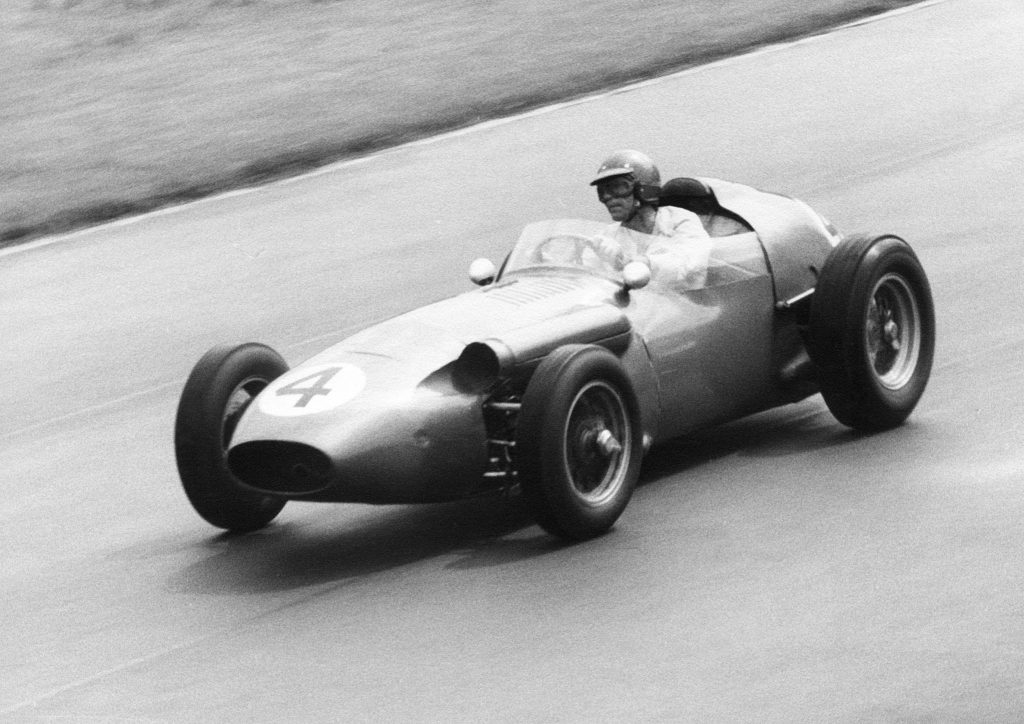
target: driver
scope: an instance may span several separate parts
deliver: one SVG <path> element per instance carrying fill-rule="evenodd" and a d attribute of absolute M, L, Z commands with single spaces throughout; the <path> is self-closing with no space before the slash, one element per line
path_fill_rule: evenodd
<path fill-rule="evenodd" d="M 711 245 L 711 241 L 698 216 L 687 210 L 675 207 L 658 208 L 660 177 L 658 169 L 647 155 L 634 150 L 619 150 L 604 160 L 590 184 L 596 187 L 599 200 L 605 205 L 614 222 L 595 242 L 598 254 L 618 270 L 631 261 L 642 261 L 651 268 L 653 278 L 663 281 L 684 283 L 687 288 L 698 288 L 704 286 Z"/>

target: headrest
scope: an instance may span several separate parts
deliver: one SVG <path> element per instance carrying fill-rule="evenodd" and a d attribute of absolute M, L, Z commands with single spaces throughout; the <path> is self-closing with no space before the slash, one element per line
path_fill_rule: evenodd
<path fill-rule="evenodd" d="M 671 195 L 691 197 L 713 197 L 713 193 L 710 187 L 703 182 L 695 178 L 680 177 L 670 180 L 662 186 L 662 195 Z"/>
<path fill-rule="evenodd" d="M 700 213 L 705 213 L 717 205 L 713 191 L 707 184 L 695 178 L 680 177 L 672 179 L 664 184 L 661 191 L 659 202 L 662 206 L 676 206 Z"/>

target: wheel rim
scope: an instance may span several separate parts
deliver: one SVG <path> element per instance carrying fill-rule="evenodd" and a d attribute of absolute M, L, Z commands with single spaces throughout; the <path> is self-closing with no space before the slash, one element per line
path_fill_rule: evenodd
<path fill-rule="evenodd" d="M 268 380 L 258 377 L 249 377 L 234 388 L 225 405 L 221 425 L 221 441 L 222 449 L 226 452 L 232 436 L 242 415 L 255 397 L 269 384 Z"/>
<path fill-rule="evenodd" d="M 873 289 L 868 305 L 865 328 L 865 338 L 869 361 L 875 377 L 882 386 L 891 390 L 901 389 L 914 375 L 920 354 L 922 331 L 921 315 L 916 298 L 909 284 L 902 276 L 891 273 L 880 278 Z"/>
<path fill-rule="evenodd" d="M 563 438 L 566 472 L 576 495 L 587 505 L 599 506 L 615 496 L 625 480 L 631 452 L 632 436 L 625 403 L 619 391 L 603 381 L 594 381 L 585 385 L 576 395 L 571 406 L 564 430 Z"/>

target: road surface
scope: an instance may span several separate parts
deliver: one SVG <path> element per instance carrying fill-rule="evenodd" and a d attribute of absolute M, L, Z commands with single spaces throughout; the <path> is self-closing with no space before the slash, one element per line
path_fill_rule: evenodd
<path fill-rule="evenodd" d="M 1024 6 L 1015 0 L 945 0 L 833 33 L 550 110 L 404 147 L 298 179 L 0 253 L 2 334 L 0 570 L 0 721 L 880 721 L 1017 721 L 1024 716 L 1024 458 L 1024 307 L 1021 303 L 1024 145 Z M 176 481 L 171 442 L 176 399 L 192 363 L 213 343 L 254 339 L 270 343 L 293 362 L 375 320 L 469 287 L 464 270 L 475 255 L 501 256 L 522 223 L 551 216 L 603 216 L 587 180 L 604 154 L 622 146 L 648 150 L 667 175 L 706 175 L 736 180 L 802 197 L 845 231 L 890 231 L 910 239 L 931 276 L 940 325 L 936 364 L 928 390 L 908 425 L 880 435 L 854 435 L 834 421 L 818 397 L 658 448 L 647 459 L 640 489 L 609 536 L 568 547 L 541 532 L 515 505 L 493 499 L 425 507 L 289 504 L 273 526 L 249 537 L 222 536 L 192 513 Z"/>

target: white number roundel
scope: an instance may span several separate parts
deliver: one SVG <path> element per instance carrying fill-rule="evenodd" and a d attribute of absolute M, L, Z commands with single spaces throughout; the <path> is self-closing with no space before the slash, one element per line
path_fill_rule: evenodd
<path fill-rule="evenodd" d="M 278 416 L 298 416 L 318 413 L 332 409 L 354 398 L 365 387 L 366 375 L 361 369 L 351 364 L 335 363 L 301 368 L 288 373 L 273 382 L 260 396 L 260 409 L 265 413 Z"/>

